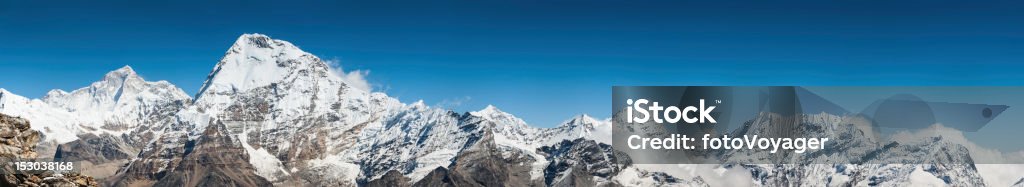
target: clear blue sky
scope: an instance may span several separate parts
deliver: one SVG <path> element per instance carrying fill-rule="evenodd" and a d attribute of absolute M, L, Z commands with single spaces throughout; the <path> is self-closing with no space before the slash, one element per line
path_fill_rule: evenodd
<path fill-rule="evenodd" d="M 147 80 L 168 80 L 194 95 L 208 72 L 241 33 L 262 33 L 294 43 L 325 59 L 338 59 L 346 69 L 370 70 L 369 80 L 385 92 L 406 102 L 422 99 L 431 104 L 466 99 L 455 111 L 473 111 L 492 103 L 536 126 L 549 127 L 582 112 L 608 118 L 612 85 L 1024 85 L 1024 1 L 809 1 L 708 3 L 704 1 L 573 1 L 309 2 L 305 3 L 241 1 L 222 2 L 190 1 L 57 2 L 0 0 L 0 87 L 25 96 L 40 97 L 53 88 L 69 90 L 86 86 L 111 70 L 130 64 Z"/>

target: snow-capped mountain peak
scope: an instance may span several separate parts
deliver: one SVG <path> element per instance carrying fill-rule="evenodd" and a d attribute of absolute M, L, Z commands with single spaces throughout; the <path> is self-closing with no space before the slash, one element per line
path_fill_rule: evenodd
<path fill-rule="evenodd" d="M 113 71 L 109 72 L 105 75 L 104 80 L 125 80 L 131 78 L 138 78 L 137 74 L 132 67 L 131 67 L 127 65 L 125 66 L 120 68 Z"/>
<path fill-rule="evenodd" d="M 529 126 L 526 122 L 519 118 L 518 118 L 511 114 L 503 111 L 499 109 L 493 105 L 488 105 L 483 109 L 476 111 L 470 113 L 470 115 L 476 116 L 488 121 L 494 122 L 494 126 L 496 130 L 503 131 L 528 131 L 533 129 Z M 516 132 L 520 134 L 522 132 Z"/>
<path fill-rule="evenodd" d="M 40 100 L 54 109 L 69 113 L 88 130 L 71 130 L 75 132 L 105 133 L 118 134 L 123 133 L 134 126 L 151 119 L 157 115 L 169 115 L 167 111 L 188 102 L 191 98 L 181 89 L 166 81 L 148 82 L 140 76 L 129 66 L 125 66 L 105 74 L 102 79 L 87 86 L 70 92 L 59 90 L 52 90 Z M 35 118 L 45 118 L 45 116 L 26 116 L 31 120 Z"/>
<path fill-rule="evenodd" d="M 62 97 L 68 95 L 69 93 L 61 89 L 54 89 L 49 91 L 48 91 L 45 97 Z"/>
<path fill-rule="evenodd" d="M 55 89 L 48 92 L 46 96 L 42 97 L 44 101 L 59 101 L 71 94 L 78 92 L 91 92 L 103 95 L 91 95 L 97 97 L 114 97 L 112 98 L 103 98 L 106 99 L 110 99 L 117 100 L 121 96 L 117 93 L 123 89 L 126 84 L 137 84 L 141 82 L 144 84 L 145 80 L 138 76 L 134 70 L 129 66 L 125 66 L 108 73 L 100 80 L 91 84 L 90 86 L 78 89 L 70 93 L 59 89 Z M 56 105 L 63 105 L 58 102 L 55 102 Z M 114 94 L 106 94 L 111 92 Z"/>
<path fill-rule="evenodd" d="M 61 90 L 51 90 L 42 100 L 54 106 L 66 109 L 71 112 L 82 111 L 90 111 L 95 112 L 116 110 L 117 108 L 139 102 L 144 102 L 156 100 L 189 100 L 190 98 L 180 89 L 166 81 L 148 82 L 141 77 L 129 66 L 125 66 L 108 73 L 99 81 L 93 83 L 88 86 L 69 92 Z"/>
<path fill-rule="evenodd" d="M 537 136 L 543 139 L 542 144 L 549 145 L 564 140 L 573 140 L 578 138 L 591 139 L 601 143 L 610 144 L 611 142 L 611 137 L 610 137 L 612 129 L 610 120 L 598 120 L 586 114 L 580 114 L 562 123 L 554 128 L 545 129 Z"/>
<path fill-rule="evenodd" d="M 586 114 L 579 114 L 581 115 L 577 115 L 570 119 L 564 122 L 559 126 L 568 127 L 583 127 L 589 129 L 593 129 L 595 124 L 597 124 L 600 122 L 598 120 Z"/>
<path fill-rule="evenodd" d="M 242 34 L 225 54 L 208 76 L 196 97 L 197 102 L 201 103 L 219 99 L 204 99 L 212 95 L 224 95 L 252 90 L 258 88 L 272 87 L 286 89 L 290 87 L 300 87 L 304 88 L 320 86 L 338 85 L 341 81 L 340 77 L 331 74 L 328 65 L 319 58 L 307 52 L 303 51 L 294 45 L 286 41 L 273 39 L 263 34 Z"/>
<path fill-rule="evenodd" d="M 505 112 L 501 110 L 497 107 L 493 105 L 487 105 L 485 108 L 477 111 L 469 112 L 471 115 L 483 118 L 484 119 L 492 121 L 509 122 L 513 122 L 507 124 L 524 124 L 526 123 L 522 120 L 509 113 Z"/>
<path fill-rule="evenodd" d="M 0 113 L 26 118 L 33 123 L 33 127 L 47 135 L 45 141 L 54 141 L 58 143 L 66 143 L 77 139 L 76 134 L 88 133 L 97 134 L 107 133 L 116 135 L 128 132 L 136 126 L 142 124 L 151 124 L 153 120 L 162 119 L 170 113 L 177 110 L 176 106 L 185 105 L 191 98 L 180 89 L 167 81 L 147 82 L 128 65 L 107 73 L 99 80 L 89 85 L 70 92 L 57 89 L 49 91 L 42 99 L 31 99 L 11 93 L 6 90 L 0 91 Z"/>
<path fill-rule="evenodd" d="M 502 115 L 507 114 L 499 109 L 495 106 L 493 105 L 487 105 L 485 108 L 477 111 L 470 112 L 470 114 L 475 116 L 487 118 L 491 116 L 498 115 Z"/>

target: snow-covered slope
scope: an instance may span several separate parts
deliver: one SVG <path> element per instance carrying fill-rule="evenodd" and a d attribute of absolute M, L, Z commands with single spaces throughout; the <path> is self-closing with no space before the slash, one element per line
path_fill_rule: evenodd
<path fill-rule="evenodd" d="M 49 142 L 64 143 L 76 140 L 77 138 L 76 134 L 84 132 L 78 125 L 82 123 L 71 113 L 52 106 L 38 99 L 29 99 L 25 97 L 14 94 L 4 89 L 0 88 L 0 113 L 27 119 L 32 123 L 32 128 L 43 133 L 44 138 L 43 142 Z"/>
<path fill-rule="evenodd" d="M 107 133 L 118 135 L 131 131 L 139 124 L 152 124 L 145 121 L 154 118 L 163 118 L 155 115 L 161 115 L 165 116 L 175 112 L 178 108 L 167 105 L 183 105 L 192 99 L 182 90 L 166 81 L 147 82 L 141 77 L 129 66 L 124 66 L 105 75 L 101 80 L 83 88 L 77 89 L 69 93 L 62 90 L 51 90 L 42 100 L 50 105 L 70 112 L 79 120 L 83 122 L 81 125 L 94 133 Z"/>
<path fill-rule="evenodd" d="M 146 124 L 154 124 L 152 121 L 164 118 L 179 109 L 168 105 L 184 105 L 192 99 L 180 89 L 165 81 L 148 82 L 134 72 L 131 67 L 126 66 L 110 72 L 100 80 L 86 87 L 75 90 L 69 93 L 61 90 L 53 90 L 41 99 L 30 99 L 2 90 L 0 113 L 24 117 L 33 122 L 33 128 L 37 128 L 43 132 L 47 140 L 52 140 L 58 143 L 65 143 L 78 139 L 76 135 L 84 133 L 120 135 L 135 130 L 136 126 Z"/>

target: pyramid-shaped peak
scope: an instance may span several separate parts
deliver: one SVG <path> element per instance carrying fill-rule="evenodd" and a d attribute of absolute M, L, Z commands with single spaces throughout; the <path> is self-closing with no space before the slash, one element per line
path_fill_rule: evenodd
<path fill-rule="evenodd" d="M 477 116 L 483 117 L 484 116 L 489 116 L 497 114 L 506 114 L 495 106 L 493 105 L 487 105 L 485 108 L 478 111 L 470 112 L 472 115 Z"/>
<path fill-rule="evenodd" d="M 111 72 L 109 73 L 127 74 L 136 74 L 135 70 L 130 66 L 128 65 L 126 65 L 122 67 Z"/>
<path fill-rule="evenodd" d="M 47 96 L 62 96 L 70 94 L 68 92 L 61 89 L 51 89 L 53 90 L 48 91 L 46 95 Z"/>
<path fill-rule="evenodd" d="M 596 119 L 587 114 L 579 114 L 581 115 L 577 115 L 570 119 L 563 122 L 561 126 L 578 126 L 582 125 L 587 126 L 591 126 L 600 122 Z"/>
<path fill-rule="evenodd" d="M 493 105 L 488 105 L 483 109 L 476 111 L 470 112 L 471 115 L 483 118 L 483 119 L 495 121 L 502 121 L 509 124 L 514 124 L 517 126 L 526 126 L 525 122 L 521 119 L 518 118 L 512 114 L 505 112 L 501 110 L 497 107 Z"/>
<path fill-rule="evenodd" d="M 120 68 L 107 73 L 104 77 L 104 80 L 120 80 L 122 81 L 131 78 L 137 78 L 138 76 L 137 74 L 132 67 L 131 67 L 127 65 Z"/>
<path fill-rule="evenodd" d="M 571 120 L 574 120 L 578 122 L 587 123 L 591 123 L 597 121 L 596 119 L 591 116 L 587 114 L 581 114 L 574 116 L 575 117 Z"/>
<path fill-rule="evenodd" d="M 242 92 L 257 88 L 273 85 L 284 84 L 315 85 L 321 82 L 341 82 L 340 77 L 331 76 L 329 66 L 316 56 L 304 51 L 287 41 L 278 39 L 273 39 L 266 35 L 256 33 L 252 34 L 242 34 L 210 72 L 196 96 L 196 102 L 203 102 L 204 94 L 217 93 Z"/>

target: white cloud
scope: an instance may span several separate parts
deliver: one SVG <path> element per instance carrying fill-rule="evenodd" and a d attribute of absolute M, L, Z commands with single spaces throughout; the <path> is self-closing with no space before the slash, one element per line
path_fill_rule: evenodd
<path fill-rule="evenodd" d="M 333 58 L 325 61 L 330 68 L 331 73 L 339 77 L 346 83 L 350 86 L 369 92 L 372 92 L 372 86 L 366 79 L 370 72 L 369 70 L 356 70 L 345 72 L 337 58 Z"/>
<path fill-rule="evenodd" d="M 912 132 L 905 131 L 901 131 L 891 136 L 893 141 L 900 142 L 907 142 L 926 141 L 932 137 L 941 137 L 945 141 L 961 145 L 968 149 L 969 153 L 973 160 L 977 161 L 982 160 L 982 163 L 1024 163 L 1024 157 L 1021 157 L 1020 152 L 1016 152 L 1007 154 L 995 149 L 986 148 L 969 140 L 964 136 L 962 131 L 944 126 L 941 124 L 935 124 L 930 127 Z"/>
<path fill-rule="evenodd" d="M 451 110 L 460 106 L 465 103 L 470 101 L 472 97 L 466 96 L 462 97 L 445 99 L 435 105 L 435 107 L 439 108 L 443 108 Z"/>

